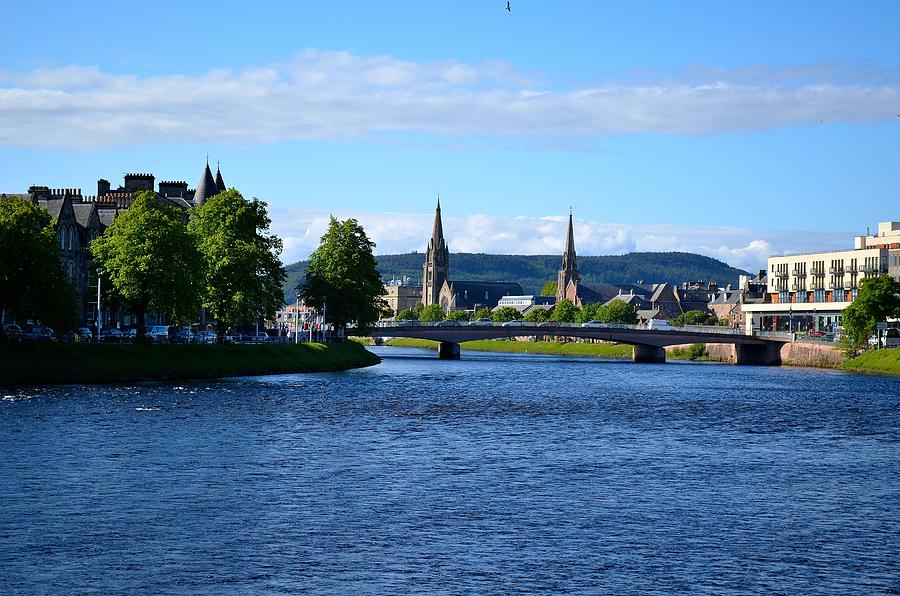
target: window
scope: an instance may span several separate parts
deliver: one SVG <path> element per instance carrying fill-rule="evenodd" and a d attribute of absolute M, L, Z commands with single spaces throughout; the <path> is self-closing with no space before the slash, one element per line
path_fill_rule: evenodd
<path fill-rule="evenodd" d="M 814 302 L 825 302 L 825 291 L 823 290 L 815 290 L 814 293 Z"/>

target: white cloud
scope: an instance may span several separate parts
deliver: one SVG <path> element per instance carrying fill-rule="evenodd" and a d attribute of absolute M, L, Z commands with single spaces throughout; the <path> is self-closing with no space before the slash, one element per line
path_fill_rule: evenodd
<path fill-rule="evenodd" d="M 756 232 L 745 228 L 719 227 L 697 227 L 670 225 L 629 225 L 576 219 L 574 227 L 577 254 L 582 255 L 602 255 L 632 252 L 680 251 L 706 255 L 750 271 L 766 266 L 766 257 L 798 248 L 811 251 L 841 248 L 852 244 L 852 236 L 848 233 L 785 231 Z M 445 236 L 452 252 L 477 252 L 507 254 L 562 254 L 567 218 L 560 215 L 536 217 L 472 214 L 456 217 L 444 213 L 442 218 Z M 338 219 L 356 217 L 376 244 L 376 254 L 391 254 L 415 251 L 424 252 L 431 234 L 433 214 L 366 213 L 355 214 L 336 212 Z M 327 228 L 329 214 L 319 210 L 281 207 L 270 205 L 274 231 L 284 240 L 285 249 L 282 260 L 288 264 L 305 258 L 318 246 L 321 236 Z"/>
<path fill-rule="evenodd" d="M 0 146 L 81 148 L 156 141 L 263 142 L 298 139 L 329 139 L 373 136 L 382 133 L 425 133 L 458 138 L 469 136 L 527 140 L 586 139 L 617 133 L 715 134 L 827 122 L 873 122 L 894 120 L 900 97 L 897 71 L 868 66 L 851 68 L 818 64 L 805 67 L 774 69 L 764 67 L 734 70 L 706 67 L 686 68 L 678 77 L 567 86 L 550 83 L 499 61 L 468 64 L 455 61 L 411 62 L 387 56 L 359 56 L 351 53 L 305 50 L 290 61 L 239 70 L 215 70 L 199 76 L 171 75 L 145 77 L 104 73 L 99 67 L 75 65 L 20 73 L 0 72 Z"/>

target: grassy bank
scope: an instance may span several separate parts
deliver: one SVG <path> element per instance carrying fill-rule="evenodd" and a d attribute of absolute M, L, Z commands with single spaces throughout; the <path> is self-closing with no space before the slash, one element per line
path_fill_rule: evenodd
<path fill-rule="evenodd" d="M 478 340 L 460 343 L 461 350 L 468 351 L 477 351 L 582 356 L 625 358 L 630 358 L 632 353 L 631 345 L 602 343 L 552 342 L 517 341 Z M 414 347 L 436 349 L 437 342 L 426 340 L 396 338 L 388 341 L 384 345 L 403 347 Z"/>
<path fill-rule="evenodd" d="M 857 357 L 844 362 L 841 368 L 852 371 L 887 374 L 900 375 L 900 348 L 887 348 L 889 349 L 870 350 Z"/>
<path fill-rule="evenodd" d="M 150 345 L 70 344 L 0 344 L 0 385 L 27 384 L 93 383 L 128 382 L 146 380 L 168 380 L 285 373 L 344 370 L 377 364 L 381 360 L 356 342 L 333 344 L 212 345 Z"/>

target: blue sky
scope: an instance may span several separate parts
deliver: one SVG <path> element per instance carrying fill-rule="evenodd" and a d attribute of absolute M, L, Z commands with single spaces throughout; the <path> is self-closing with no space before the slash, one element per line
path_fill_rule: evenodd
<path fill-rule="evenodd" d="M 551 253 L 562 249 L 564 216 L 571 205 L 577 218 L 576 239 L 581 254 L 605 254 L 636 250 L 692 250 L 747 268 L 763 265 L 767 254 L 848 246 L 850 237 L 883 220 L 898 219 L 897 198 L 900 187 L 900 3 L 835 1 L 726 3 L 546 2 L 515 0 L 509 13 L 501 1 L 214 4 L 150 2 L 142 5 L 12 3 L 0 42 L 0 192 L 23 192 L 30 184 L 93 189 L 99 176 L 119 184 L 124 171 L 152 171 L 159 178 L 197 181 L 206 154 L 221 161 L 226 183 L 270 203 L 274 229 L 285 239 L 285 261 L 305 257 L 315 246 L 329 214 L 359 217 L 383 252 L 421 250 L 426 245 L 435 195 L 440 191 L 451 250 Z"/>

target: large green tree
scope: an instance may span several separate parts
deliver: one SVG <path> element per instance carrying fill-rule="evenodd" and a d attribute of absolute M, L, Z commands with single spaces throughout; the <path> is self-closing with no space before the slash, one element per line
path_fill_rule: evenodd
<path fill-rule="evenodd" d="M 549 314 L 547 310 L 543 309 L 533 309 L 524 317 L 524 321 L 533 323 L 542 322 L 549 320 Z"/>
<path fill-rule="evenodd" d="M 368 238 L 364 230 L 354 218 L 340 221 L 331 216 L 328 229 L 321 239 L 320 245 L 310 257 L 305 280 L 300 289 L 302 298 L 307 305 L 324 312 L 328 322 L 332 323 L 336 330 L 345 330 L 351 323 L 355 324 L 358 332 L 365 332 L 379 317 L 379 312 L 386 306 L 383 298 L 384 288 L 373 254 L 374 243 Z"/>
<path fill-rule="evenodd" d="M 450 320 L 463 321 L 469 321 L 469 315 L 467 311 L 463 310 L 456 310 L 450 312 L 446 315 L 446 319 Z"/>
<path fill-rule="evenodd" d="M 556 304 L 550 317 L 550 320 L 560 322 L 577 322 L 579 315 L 579 309 L 570 300 L 564 299 Z"/>
<path fill-rule="evenodd" d="M 552 280 L 546 282 L 543 287 L 540 293 L 541 296 L 556 296 L 558 289 L 558 282 Z"/>
<path fill-rule="evenodd" d="M 672 322 L 676 325 L 704 325 L 710 317 L 708 314 L 700 310 L 689 310 L 677 316 Z"/>
<path fill-rule="evenodd" d="M 60 241 L 55 232 L 48 212 L 32 202 L 16 197 L 0 197 L 0 308 L 5 312 L 7 321 L 12 320 L 36 319 L 49 324 L 60 330 L 69 328 L 76 320 L 74 290 L 63 270 L 60 260 Z"/>
<path fill-rule="evenodd" d="M 419 315 L 419 320 L 425 322 L 435 322 L 444 320 L 445 316 L 439 304 L 432 304 L 424 306 Z"/>
<path fill-rule="evenodd" d="M 507 322 L 521 318 L 521 313 L 515 308 L 508 306 L 504 306 L 497 309 L 493 312 L 492 319 L 495 322 Z"/>
<path fill-rule="evenodd" d="M 891 317 L 900 317 L 900 284 L 887 274 L 879 277 L 862 280 L 856 299 L 843 311 L 842 322 L 845 334 L 854 348 L 862 347 L 869 337 L 875 333 L 877 323 L 882 322 Z"/>
<path fill-rule="evenodd" d="M 628 324 L 635 324 L 639 321 L 636 311 L 632 306 L 621 300 L 613 300 L 603 306 L 598 313 L 599 320 L 609 323 Z"/>
<path fill-rule="evenodd" d="M 193 320 L 199 312 L 204 269 L 203 262 L 194 240 L 187 231 L 182 212 L 175 208 L 160 204 L 152 191 L 139 192 L 128 210 L 118 215 L 103 235 L 92 242 L 90 248 L 97 265 L 104 270 L 104 275 L 130 311 L 136 315 L 138 323 L 137 333 L 143 336 L 147 311 L 151 308 L 169 313 L 174 320 L 181 322 Z"/>
<path fill-rule="evenodd" d="M 247 200 L 234 188 L 215 195 L 193 209 L 188 227 L 197 244 L 206 266 L 206 276 L 202 294 L 203 304 L 217 321 L 219 341 L 223 341 L 226 329 L 238 321 L 253 322 L 266 318 L 274 318 L 275 311 L 283 304 L 282 284 L 287 274 L 278 257 L 282 250 L 282 241 L 276 236 L 269 233 L 270 220 L 267 213 L 266 203 L 257 199 Z"/>

